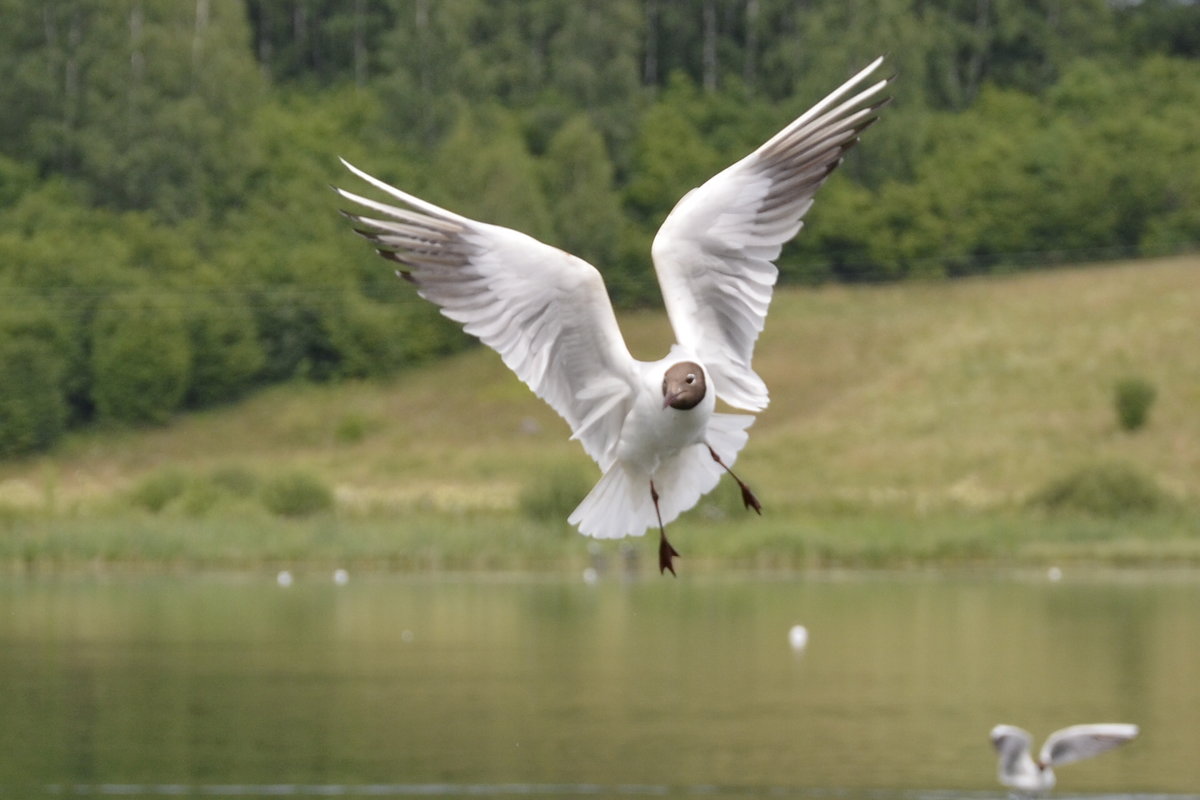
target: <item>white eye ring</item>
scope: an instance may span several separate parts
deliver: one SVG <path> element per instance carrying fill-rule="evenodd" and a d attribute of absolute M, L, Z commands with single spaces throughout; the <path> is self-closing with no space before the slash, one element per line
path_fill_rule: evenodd
<path fill-rule="evenodd" d="M 686 383 L 691 384 L 695 382 L 696 378 L 695 374 L 689 373 L 686 377 Z"/>

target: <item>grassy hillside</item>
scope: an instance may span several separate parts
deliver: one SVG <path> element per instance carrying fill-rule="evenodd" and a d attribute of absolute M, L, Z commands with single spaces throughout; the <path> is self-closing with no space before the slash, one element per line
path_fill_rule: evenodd
<path fill-rule="evenodd" d="M 1193 257 L 950 282 L 779 291 L 755 363 L 772 390 L 772 405 L 759 419 L 738 465 L 767 509 L 762 520 L 745 516 L 730 485 L 675 525 L 672 537 L 690 563 L 782 565 L 919 563 L 979 560 L 1029 562 L 1076 558 L 1110 561 L 1200 561 L 1200 524 L 1194 521 L 1200 472 L 1200 261 Z M 401 567 L 578 566 L 588 557 L 588 544 L 560 521 L 597 475 L 563 423 L 483 348 L 479 349 L 383 383 L 276 387 L 230 408 L 182 417 L 164 429 L 75 433 L 50 456 L 0 465 L 0 558 L 12 564 L 44 565 L 103 562 L 222 566 L 287 562 L 350 562 Z M 1158 511 L 1130 516 L 1054 514 L 1029 507 L 1028 498 L 1073 470 L 1119 463 L 1155 482 L 1168 499 Z M 300 472 L 334 490 L 333 507 L 300 518 L 267 511 L 260 495 L 276 475 Z M 1158 393 L 1146 427 L 1132 434 L 1119 430 L 1112 402 L 1115 381 L 1132 374 L 1151 381 Z M 642 312 L 622 319 L 633 352 L 644 359 L 660 357 L 671 337 L 663 315 Z"/>

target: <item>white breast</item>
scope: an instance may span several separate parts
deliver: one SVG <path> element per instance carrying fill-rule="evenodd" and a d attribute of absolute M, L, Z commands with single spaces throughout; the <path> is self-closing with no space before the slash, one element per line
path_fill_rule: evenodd
<path fill-rule="evenodd" d="M 703 400 L 693 409 L 679 410 L 671 407 L 663 408 L 662 382 L 665 369 L 682 358 L 670 357 L 661 361 L 641 364 L 641 383 L 636 400 L 625 421 L 617 451 L 617 459 L 627 466 L 652 475 L 663 460 L 674 455 L 687 446 L 704 442 L 706 431 L 714 409 L 716 393 L 710 384 Z"/>

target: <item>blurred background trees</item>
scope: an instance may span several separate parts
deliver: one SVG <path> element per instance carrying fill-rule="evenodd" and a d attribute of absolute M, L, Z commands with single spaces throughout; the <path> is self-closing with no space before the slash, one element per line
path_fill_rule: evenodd
<path fill-rule="evenodd" d="M 0 457 L 47 448 L 70 426 L 99 422 L 159 422 L 180 410 L 226 402 L 265 382 L 381 375 L 454 350 L 467 342 L 349 235 L 326 185 L 345 181 L 337 156 L 464 213 L 524 230 L 594 261 L 622 306 L 659 302 L 647 250 L 656 227 L 682 193 L 743 155 L 880 52 L 900 74 L 886 119 L 823 191 L 804 231 L 780 260 L 784 282 L 888 280 L 959 275 L 1194 249 L 1200 238 L 1200 7 L 1185 0 L 812 0 L 220 0 L 0 0 L 0 298 Z"/>

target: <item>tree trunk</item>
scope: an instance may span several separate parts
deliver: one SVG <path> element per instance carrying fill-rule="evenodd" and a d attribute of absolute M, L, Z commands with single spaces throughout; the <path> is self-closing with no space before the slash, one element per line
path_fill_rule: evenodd
<path fill-rule="evenodd" d="M 367 77 L 367 50 L 365 42 L 365 0 L 355 0 L 353 23 L 353 56 L 355 80 L 355 85 L 361 87 L 365 85 Z"/>
<path fill-rule="evenodd" d="M 131 83 L 134 88 L 140 85 L 143 81 L 145 63 L 142 48 L 142 33 L 144 21 L 144 11 L 141 1 L 136 0 L 131 7 L 129 23 L 130 29 L 130 65 Z"/>
<path fill-rule="evenodd" d="M 703 43 L 702 86 L 707 91 L 715 91 L 717 87 L 717 73 L 718 69 L 717 56 L 717 18 L 715 0 L 705 0 L 703 7 Z"/>
<path fill-rule="evenodd" d="M 647 86 L 655 86 L 658 82 L 658 7 L 657 0 L 646 0 L 645 7 L 645 28 L 646 32 L 644 49 L 643 84 Z"/>
<path fill-rule="evenodd" d="M 192 83 L 194 88 L 198 82 L 203 56 L 203 45 L 209 21 L 210 5 L 210 0 L 196 0 L 195 11 L 195 23 L 192 48 Z"/>
<path fill-rule="evenodd" d="M 745 8 L 745 26 L 746 32 L 745 36 L 743 70 L 743 80 L 747 87 L 752 87 L 756 84 L 757 71 L 758 30 L 759 0 L 747 0 Z"/>

